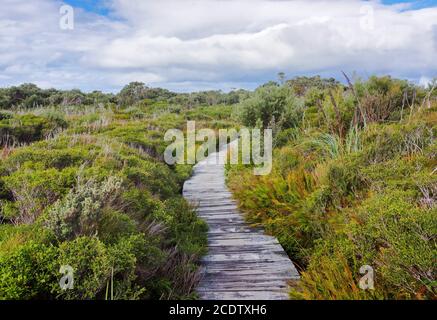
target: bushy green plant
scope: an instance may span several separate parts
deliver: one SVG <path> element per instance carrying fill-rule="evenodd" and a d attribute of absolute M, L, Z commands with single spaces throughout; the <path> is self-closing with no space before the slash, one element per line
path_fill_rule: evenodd
<path fill-rule="evenodd" d="M 100 221 L 102 218 L 102 210 L 105 205 L 110 205 L 112 200 L 116 197 L 121 187 L 122 181 L 116 177 L 109 177 L 106 181 L 99 183 L 94 180 L 89 180 L 84 182 L 79 180 L 75 189 L 69 192 L 65 198 L 55 203 L 49 211 L 45 220 L 45 225 L 54 232 L 59 240 L 70 240 L 76 237 L 85 235 L 89 236 L 96 235 Z"/>
<path fill-rule="evenodd" d="M 98 294 L 103 292 L 107 282 L 110 278 L 112 265 L 110 256 L 108 250 L 104 244 L 96 238 L 84 237 L 77 238 L 72 241 L 67 241 L 60 244 L 59 249 L 59 255 L 57 261 L 59 266 L 65 265 L 72 266 L 74 279 L 73 289 L 62 290 L 59 286 L 55 287 L 58 297 L 65 299 L 94 299 L 98 298 Z"/>
<path fill-rule="evenodd" d="M 259 121 L 263 127 L 266 128 L 274 122 L 278 122 L 281 128 L 285 129 L 297 126 L 299 125 L 302 119 L 302 113 L 301 104 L 299 100 L 295 98 L 290 89 L 286 87 L 282 87 L 275 85 L 267 85 L 256 89 L 254 96 L 244 101 L 240 107 L 240 118 L 243 124 L 250 127 L 255 127 Z"/>
<path fill-rule="evenodd" d="M 60 118 L 36 116 L 32 114 L 25 114 L 23 115 L 15 115 L 12 117 L 8 117 L 2 116 L 0 119 L 0 137 L 8 137 L 11 142 L 16 144 L 23 143 L 28 143 L 43 139 L 44 138 L 55 130 L 59 130 L 66 127 L 66 123 Z M 0 139 L 0 146 L 1 146 L 9 142 L 3 139 Z"/>
<path fill-rule="evenodd" d="M 392 190 L 372 197 L 367 200 L 360 206 L 357 218 L 359 222 L 353 229 L 353 237 L 361 256 L 366 257 L 375 268 L 380 284 L 392 298 L 432 298 L 436 295 L 435 280 L 436 275 L 435 264 L 435 255 L 436 241 L 434 236 L 437 231 L 437 224 L 435 218 L 436 208 L 420 208 L 415 200 L 414 193 L 396 190 Z"/>
<path fill-rule="evenodd" d="M 75 175 L 75 168 L 67 168 L 62 170 L 48 169 L 42 169 L 32 170 L 25 166 L 2 179 L 6 190 L 10 193 L 11 197 L 7 197 L 3 202 L 4 210 L 4 216 L 18 224 L 23 223 L 33 223 L 39 217 L 46 207 L 50 205 L 67 193 L 73 183 Z"/>
<path fill-rule="evenodd" d="M 53 287 L 57 284 L 57 272 L 59 268 L 57 264 L 57 248 L 51 245 L 30 241 L 16 247 L 13 251 L 7 252 L 2 251 L 0 254 L 0 299 L 4 300 L 17 299 L 22 299 L 49 298 Z"/>

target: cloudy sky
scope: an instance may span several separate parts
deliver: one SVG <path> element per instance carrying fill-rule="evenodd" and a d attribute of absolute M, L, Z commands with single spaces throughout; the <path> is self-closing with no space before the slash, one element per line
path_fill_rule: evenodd
<path fill-rule="evenodd" d="M 275 79 L 278 72 L 285 72 L 287 76 L 320 74 L 341 79 L 341 70 L 364 77 L 374 74 L 388 74 L 424 84 L 437 75 L 437 0 L 409 1 L 382 0 L 378 1 L 338 0 L 119 0 L 89 1 L 85 0 L 0 0 L 0 86 L 8 86 L 28 82 L 47 88 L 117 91 L 130 81 L 141 81 L 151 86 L 161 86 L 177 91 L 187 91 L 209 89 L 253 88 L 266 81 Z M 65 3 L 73 7 L 74 12 L 66 11 Z"/>

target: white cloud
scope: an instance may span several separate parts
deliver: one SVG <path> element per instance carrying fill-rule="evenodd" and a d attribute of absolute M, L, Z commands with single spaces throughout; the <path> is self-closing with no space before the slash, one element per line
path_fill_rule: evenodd
<path fill-rule="evenodd" d="M 423 86 L 424 87 L 428 87 L 431 83 L 432 85 L 433 79 L 425 76 L 421 76 L 423 77 L 420 77 L 419 81 L 419 85 Z"/>
<path fill-rule="evenodd" d="M 65 31 L 59 29 L 59 9 L 62 2 L 51 0 L 3 0 L 0 15 L 0 85 L 9 85 L 26 81 L 64 88 L 79 87 L 87 90 L 96 89 L 117 90 L 125 83 L 135 80 L 182 90 L 184 84 L 193 89 L 210 88 L 248 87 L 274 77 L 278 71 L 285 71 L 288 75 L 319 73 L 338 76 L 341 70 L 357 71 L 363 75 L 387 73 L 419 81 L 420 77 L 431 78 L 437 74 L 437 8 L 403 11 L 401 6 L 386 6 L 371 1 L 374 16 L 364 16 L 370 3 L 356 0 L 304 1 L 240 0 L 236 1 L 222 0 L 110 0 L 112 12 L 109 18 L 75 9 L 75 30 Z"/>

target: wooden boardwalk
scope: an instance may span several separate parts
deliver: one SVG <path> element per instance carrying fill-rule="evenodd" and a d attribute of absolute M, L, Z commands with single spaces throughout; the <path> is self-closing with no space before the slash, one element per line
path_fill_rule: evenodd
<path fill-rule="evenodd" d="M 298 273 L 276 238 L 264 234 L 263 230 L 250 227 L 244 220 L 225 183 L 225 176 L 224 165 L 211 164 L 212 159 L 223 159 L 226 155 L 226 151 L 222 149 L 219 153 L 215 153 L 195 166 L 192 178 L 185 183 L 183 191 L 184 197 L 196 206 L 198 215 L 209 224 L 208 241 L 208 253 L 202 260 L 202 278 L 198 286 L 197 291 L 201 299 L 208 300 L 281 300 L 288 299 L 288 281 L 299 279 Z"/>

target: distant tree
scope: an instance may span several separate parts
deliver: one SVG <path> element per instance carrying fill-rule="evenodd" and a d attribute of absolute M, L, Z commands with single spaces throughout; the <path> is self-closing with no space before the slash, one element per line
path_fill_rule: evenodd
<path fill-rule="evenodd" d="M 112 94 L 107 94 L 103 93 L 100 91 L 94 91 L 92 92 L 87 94 L 86 97 L 86 104 L 93 104 L 93 105 L 109 103 L 113 101 L 114 99 L 114 95 Z"/>
<path fill-rule="evenodd" d="M 144 92 L 144 98 L 146 99 L 150 99 L 155 101 L 166 100 L 170 99 L 170 98 L 175 96 L 176 94 L 166 89 L 160 88 L 149 88 L 147 86 Z"/>
<path fill-rule="evenodd" d="M 226 99 L 225 103 L 228 104 L 236 104 L 240 102 L 240 95 L 238 91 L 231 91 L 226 95 Z"/>
<path fill-rule="evenodd" d="M 44 104 L 44 100 L 42 96 L 37 94 L 34 94 L 29 97 L 28 97 L 22 102 L 22 106 L 23 106 L 26 108 L 34 108 L 45 105 Z"/>
<path fill-rule="evenodd" d="M 120 91 L 116 98 L 119 105 L 124 106 L 128 106 L 133 105 L 145 99 L 149 99 L 155 101 L 168 100 L 175 96 L 176 94 L 166 89 L 160 88 L 151 88 L 147 87 L 144 83 L 140 82 L 131 82 Z"/>
<path fill-rule="evenodd" d="M 24 101 L 32 96 L 36 96 L 28 101 L 29 104 L 36 101 L 39 94 L 41 94 L 41 90 L 35 84 L 27 83 L 19 86 L 14 86 L 8 89 L 8 93 L 9 99 L 7 102 L 6 108 L 10 108 L 16 106 L 22 105 Z M 29 106 L 25 103 L 24 106 L 27 107 L 32 107 L 31 105 Z"/>
<path fill-rule="evenodd" d="M 0 88 L 0 109 L 8 109 L 9 105 L 10 98 L 9 95 L 9 91 L 5 88 Z"/>
<path fill-rule="evenodd" d="M 267 83 L 261 85 L 260 88 L 265 87 L 277 87 L 280 85 L 275 81 L 270 81 L 266 82 Z"/>
<path fill-rule="evenodd" d="M 252 97 L 244 101 L 240 107 L 240 117 L 245 126 L 254 127 L 259 123 L 265 128 L 270 127 L 273 123 L 276 127 L 287 128 L 296 127 L 301 120 L 302 114 L 302 106 L 299 100 L 294 95 L 289 87 L 279 86 L 275 83 L 271 83 L 268 85 L 263 85 L 257 89 Z"/>
<path fill-rule="evenodd" d="M 146 98 L 146 96 L 145 91 L 146 93 L 147 88 L 144 83 L 140 82 L 131 82 L 122 89 L 117 96 L 117 100 L 120 105 L 125 106 L 129 106 L 134 104 Z"/>
<path fill-rule="evenodd" d="M 278 79 L 280 84 L 283 85 L 285 82 L 285 73 L 283 72 L 279 72 L 278 75 Z"/>
<path fill-rule="evenodd" d="M 74 89 L 72 90 L 63 92 L 62 97 L 62 105 L 77 105 L 84 104 L 86 99 L 86 95 L 79 90 L 78 89 Z"/>
<path fill-rule="evenodd" d="M 340 84 L 338 81 L 333 78 L 326 79 L 321 77 L 317 75 L 313 77 L 297 77 L 286 81 L 286 84 L 291 87 L 296 95 L 300 96 L 304 96 L 309 89 L 314 87 L 320 89 L 333 88 Z"/>

